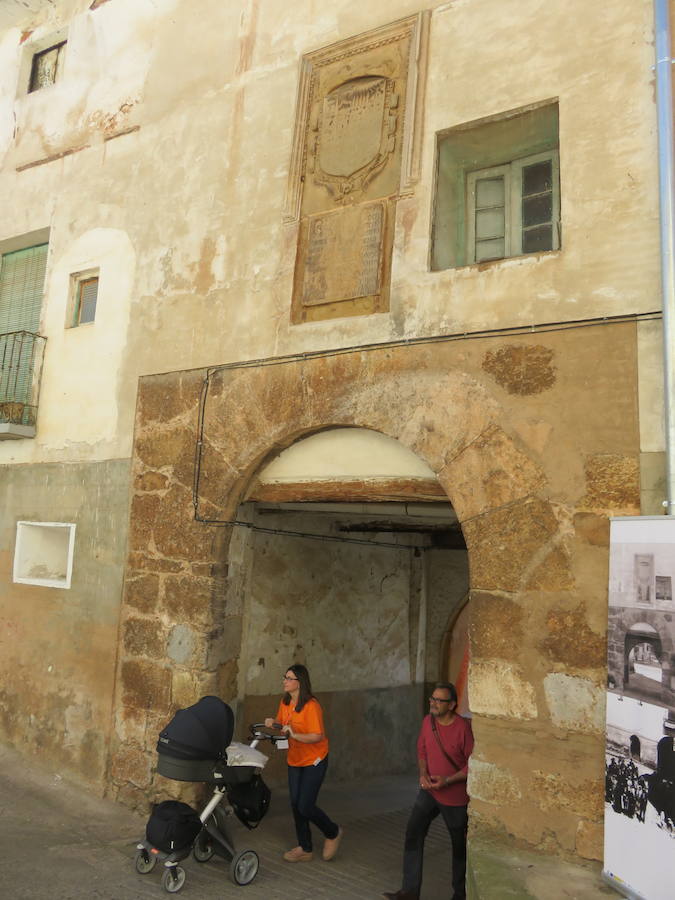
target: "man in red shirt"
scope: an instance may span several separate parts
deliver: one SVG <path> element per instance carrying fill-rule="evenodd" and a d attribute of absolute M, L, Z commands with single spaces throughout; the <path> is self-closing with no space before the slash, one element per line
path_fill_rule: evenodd
<path fill-rule="evenodd" d="M 403 883 L 400 891 L 383 893 L 384 900 L 419 900 L 421 886 L 424 843 L 431 821 L 440 813 L 450 834 L 452 846 L 452 900 L 465 900 L 466 848 L 468 795 L 466 789 L 468 760 L 473 748 L 473 738 L 470 721 L 456 713 L 457 695 L 454 685 L 447 683 L 437 683 L 429 699 L 430 713 L 424 718 L 417 743 L 420 790 L 410 815 L 406 830 L 403 863 Z"/>

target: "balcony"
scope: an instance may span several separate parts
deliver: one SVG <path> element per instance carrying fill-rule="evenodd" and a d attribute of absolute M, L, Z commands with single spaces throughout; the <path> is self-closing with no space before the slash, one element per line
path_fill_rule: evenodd
<path fill-rule="evenodd" d="M 30 438 L 35 437 L 35 429 L 41 372 L 46 337 L 26 331 L 17 331 L 0 335 L 0 440 Z"/>

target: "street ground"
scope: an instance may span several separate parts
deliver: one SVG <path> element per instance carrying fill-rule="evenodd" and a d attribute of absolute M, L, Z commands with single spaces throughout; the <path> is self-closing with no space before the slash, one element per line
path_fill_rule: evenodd
<path fill-rule="evenodd" d="M 14 752 L 0 746 L 0 841 L 3 863 L 0 879 L 0 896 L 5 900 L 141 900 L 168 897 L 161 887 L 161 866 L 143 877 L 134 868 L 135 845 L 144 832 L 145 820 L 112 802 L 98 798 L 62 778 L 58 772 L 41 771 Z M 232 832 L 237 849 L 252 847 L 260 855 L 260 871 L 249 886 L 238 887 L 230 881 L 227 863 L 217 857 L 202 865 L 189 856 L 183 864 L 188 876 L 180 895 L 187 900 L 223 900 L 228 897 L 249 900 L 369 900 L 379 897 L 382 890 L 399 888 L 402 842 L 408 812 L 416 791 L 415 776 L 382 778 L 346 785 L 327 782 L 322 789 L 321 804 L 344 829 L 345 834 L 338 858 L 327 864 L 320 859 L 321 841 L 317 841 L 313 862 L 290 865 L 282 860 L 282 853 L 295 844 L 286 790 L 274 789 L 270 811 L 258 830 L 250 832 L 233 819 Z M 433 824 L 427 840 L 423 900 L 444 900 L 449 894 L 449 838 L 439 820 Z"/>

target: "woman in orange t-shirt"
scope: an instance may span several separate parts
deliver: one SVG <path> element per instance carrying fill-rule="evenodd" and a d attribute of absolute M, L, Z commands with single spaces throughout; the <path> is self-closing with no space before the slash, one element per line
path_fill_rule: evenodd
<path fill-rule="evenodd" d="M 303 664 L 294 664 L 288 668 L 283 679 L 285 693 L 281 699 L 275 719 L 267 718 L 264 723 L 268 728 L 278 724 L 289 737 L 289 748 L 287 757 L 290 800 L 295 823 L 298 845 L 284 854 L 284 859 L 290 863 L 312 860 L 312 839 L 310 823 L 315 825 L 323 834 L 325 839 L 322 856 L 327 861 L 335 857 L 343 832 L 315 803 L 327 770 L 329 745 L 324 730 L 322 709 L 312 692 L 308 669 Z"/>

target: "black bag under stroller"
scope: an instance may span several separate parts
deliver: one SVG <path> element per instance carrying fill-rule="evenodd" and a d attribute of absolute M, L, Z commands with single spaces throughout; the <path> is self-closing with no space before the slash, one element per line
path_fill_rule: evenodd
<path fill-rule="evenodd" d="M 256 765 L 228 764 L 228 747 L 232 744 L 234 717 L 231 708 L 216 696 L 206 696 L 190 707 L 178 711 L 160 735 L 157 745 L 158 758 L 157 773 L 165 777 L 182 782 L 205 782 L 214 787 L 213 796 L 200 815 L 188 805 L 177 801 L 165 801 L 154 808 L 146 829 L 146 840 L 139 844 L 135 867 L 140 874 L 150 873 L 159 858 L 165 867 L 162 883 L 165 890 L 171 893 L 179 891 L 185 882 L 185 870 L 177 864 L 187 857 L 191 850 L 197 862 L 207 862 L 215 853 L 230 862 L 230 875 L 237 885 L 249 884 L 255 877 L 259 866 L 258 855 L 252 850 L 236 851 L 228 833 L 226 817 L 234 812 L 247 828 L 256 827 L 267 812 L 271 794 L 259 773 L 267 758 L 254 750 Z M 251 749 L 243 745 L 232 745 L 250 754 Z M 226 797 L 229 805 L 224 808 L 220 803 Z"/>

